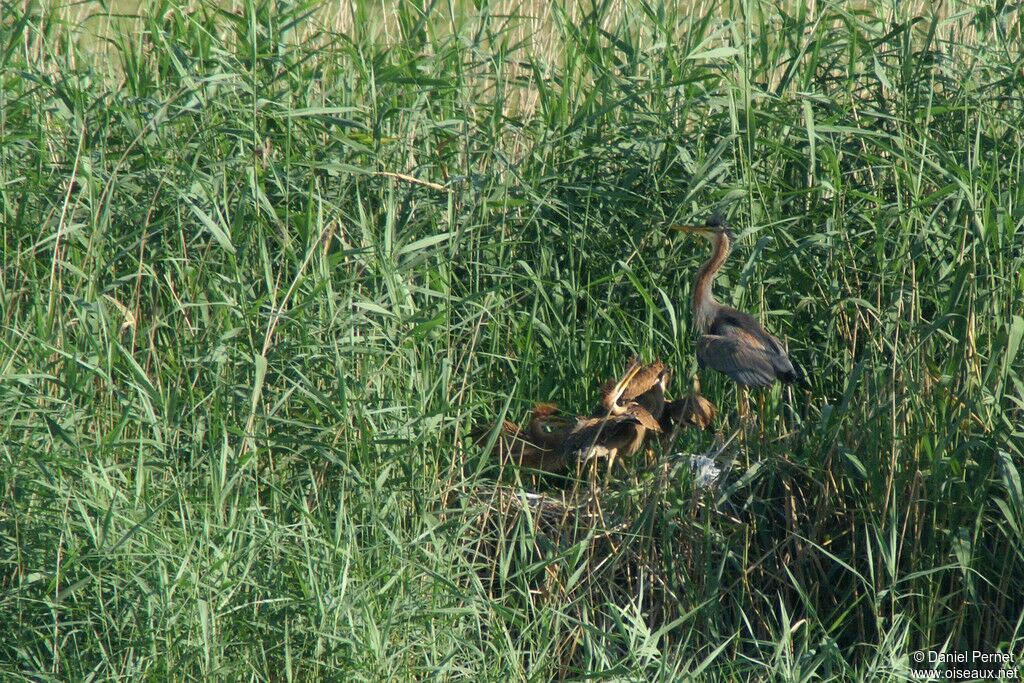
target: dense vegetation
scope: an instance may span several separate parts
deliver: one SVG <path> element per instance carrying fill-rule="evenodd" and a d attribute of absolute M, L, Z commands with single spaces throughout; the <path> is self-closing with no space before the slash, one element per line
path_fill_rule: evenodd
<path fill-rule="evenodd" d="M 944 3 L 941 15 L 909 2 L 778 7 L 767 0 L 690 5 L 642 0 L 530 3 L 398 1 L 322 7 L 312 2 L 158 0 L 136 7 L 0 1 L 0 643 L 0 670 L 29 679 L 241 678 L 303 680 L 629 678 L 671 680 L 690 672 L 723 679 L 906 678 L 916 649 L 1021 652 L 1024 647 L 1024 352 L 1024 57 L 1019 3 Z M 525 416 L 534 400 L 556 400 L 567 412 L 590 409 L 598 380 L 620 372 L 629 354 L 666 359 L 682 386 L 695 364 L 685 299 L 706 244 L 667 236 L 667 224 L 725 213 L 740 241 L 716 288 L 720 298 L 754 313 L 785 341 L 811 384 L 753 396 L 756 419 L 727 482 L 714 496 L 696 490 L 680 455 L 706 450 L 711 436 L 687 433 L 659 465 L 639 457 L 604 498 L 599 529 L 564 535 L 500 503 L 530 490 L 557 496 L 567 482 L 503 469 L 465 437 L 472 425 Z M 727 436 L 736 420 L 737 392 L 726 380 L 704 379 Z"/>

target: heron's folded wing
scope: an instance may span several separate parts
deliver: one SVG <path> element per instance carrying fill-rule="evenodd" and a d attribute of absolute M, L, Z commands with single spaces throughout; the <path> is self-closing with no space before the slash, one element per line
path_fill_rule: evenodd
<path fill-rule="evenodd" d="M 631 415 L 597 418 L 588 418 L 578 423 L 576 428 L 566 437 L 560 449 L 570 459 L 577 461 L 583 458 L 607 457 L 632 435 L 640 420 Z"/>
<path fill-rule="evenodd" d="M 594 457 L 598 458 L 609 456 L 609 450 L 604 444 L 597 426 L 576 430 L 566 438 L 561 447 L 560 451 L 568 461 L 577 462 L 583 459 Z"/>
<path fill-rule="evenodd" d="M 634 400 L 660 386 L 664 376 L 667 371 L 663 363 L 657 360 L 656 362 L 646 365 L 640 367 L 625 388 L 620 399 L 624 401 Z"/>
<path fill-rule="evenodd" d="M 661 432 L 661 427 L 657 418 L 647 409 L 641 405 L 637 405 L 634 411 L 631 415 L 640 425 L 646 429 L 656 432 Z"/>
<path fill-rule="evenodd" d="M 696 352 L 699 364 L 703 366 L 708 366 L 727 375 L 735 381 L 746 386 L 760 387 L 772 384 L 776 380 L 775 364 L 772 358 L 773 353 L 761 345 L 747 343 L 743 337 L 715 335 L 704 335 L 698 340 Z"/>

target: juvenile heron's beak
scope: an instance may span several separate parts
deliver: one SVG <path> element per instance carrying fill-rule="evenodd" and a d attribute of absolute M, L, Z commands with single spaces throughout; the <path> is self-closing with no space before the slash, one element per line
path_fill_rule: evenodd
<path fill-rule="evenodd" d="M 630 383 L 643 366 L 634 360 L 627 369 L 625 375 L 615 386 L 612 390 L 611 395 L 612 399 L 610 405 L 614 406 L 625 392 Z"/>

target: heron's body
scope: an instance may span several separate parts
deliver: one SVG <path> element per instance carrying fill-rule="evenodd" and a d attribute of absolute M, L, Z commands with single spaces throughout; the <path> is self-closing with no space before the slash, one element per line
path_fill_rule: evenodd
<path fill-rule="evenodd" d="M 607 458 L 611 464 L 619 457 L 627 457 L 636 453 L 642 446 L 647 433 L 660 431 L 660 426 L 647 410 L 633 402 L 621 414 L 598 417 L 587 417 L 577 418 L 577 423 L 562 444 L 559 450 L 568 462 L 580 462 L 592 458 Z"/>
<path fill-rule="evenodd" d="M 670 432 L 677 424 L 682 428 L 696 427 L 702 430 L 707 430 L 712 427 L 718 410 L 709 400 L 699 393 L 693 393 L 683 398 L 667 402 L 662 417 L 659 421 L 664 432 Z"/>
<path fill-rule="evenodd" d="M 683 398 L 675 400 L 666 400 L 662 414 L 658 420 L 661 428 L 660 441 L 663 449 L 670 449 L 674 445 L 676 438 L 682 430 L 696 427 L 702 430 L 707 430 L 712 427 L 717 413 L 715 406 L 700 393 L 700 385 L 698 377 L 694 374 L 692 390 Z"/>
<path fill-rule="evenodd" d="M 779 380 L 786 383 L 797 381 L 798 375 L 785 349 L 777 338 L 766 331 L 754 317 L 717 301 L 711 291 L 715 276 L 726 260 L 731 249 L 732 235 L 720 222 L 712 220 L 705 226 L 682 226 L 681 230 L 696 233 L 710 240 L 713 246 L 711 257 L 703 264 L 698 272 L 694 286 L 691 305 L 694 325 L 701 335 L 695 346 L 699 367 L 710 367 L 727 375 L 739 384 L 750 387 L 765 387 Z"/>
<path fill-rule="evenodd" d="M 532 439 L 528 431 L 521 428 L 513 422 L 504 420 L 498 431 L 492 452 L 497 455 L 502 462 L 511 461 L 521 466 L 548 471 L 556 471 L 561 468 L 556 461 L 554 450 L 545 447 Z M 481 445 L 487 442 L 493 429 L 489 426 L 475 428 L 471 433 L 476 444 Z"/>
<path fill-rule="evenodd" d="M 566 467 L 565 457 L 561 454 L 561 446 L 569 432 L 575 425 L 575 421 L 558 414 L 558 407 L 553 404 L 541 403 L 536 405 L 528 425 L 525 429 L 510 420 L 504 420 L 499 429 L 493 450 L 502 461 L 511 461 L 522 467 L 549 472 L 563 471 Z M 492 431 L 493 427 L 480 427 L 472 431 L 471 435 L 476 443 L 481 445 L 486 443 Z"/>
<path fill-rule="evenodd" d="M 559 414 L 557 405 L 549 403 L 540 403 L 535 405 L 533 415 L 529 424 L 529 431 L 534 441 L 548 449 L 558 449 L 575 424 L 575 420 Z"/>

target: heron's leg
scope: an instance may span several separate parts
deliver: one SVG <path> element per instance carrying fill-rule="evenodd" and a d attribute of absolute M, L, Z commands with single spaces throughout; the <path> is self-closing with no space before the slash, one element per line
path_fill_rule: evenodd
<path fill-rule="evenodd" d="M 595 457 L 591 457 L 589 460 L 588 483 L 589 488 L 592 494 L 597 489 L 598 473 L 598 462 L 599 458 Z"/>
<path fill-rule="evenodd" d="M 807 401 L 804 402 L 800 412 L 795 409 L 796 402 L 794 398 L 794 388 L 791 386 L 783 386 L 781 397 L 779 404 L 780 418 L 782 425 L 787 435 L 791 434 L 799 429 L 800 424 L 802 424 L 806 416 L 806 412 L 802 412 L 806 409 Z"/>
<path fill-rule="evenodd" d="M 789 405 L 792 400 L 792 392 L 790 387 L 784 386 L 781 393 L 780 404 L 780 417 L 783 427 L 787 433 L 791 430 L 792 416 L 792 410 Z"/>
<path fill-rule="evenodd" d="M 609 454 L 607 467 L 604 478 L 604 486 L 607 490 L 611 482 L 613 471 L 616 461 L 617 451 L 613 449 Z"/>
<path fill-rule="evenodd" d="M 750 412 L 749 392 L 748 388 L 744 386 L 739 386 L 741 407 L 740 410 L 739 430 L 741 447 L 744 454 L 744 461 L 746 466 L 749 467 L 749 430 L 751 417 Z"/>
<path fill-rule="evenodd" d="M 759 430 L 759 439 L 763 444 L 765 436 L 765 412 L 764 408 L 765 404 L 765 390 L 760 390 L 757 397 L 759 409 L 757 419 Z"/>
<path fill-rule="evenodd" d="M 750 418 L 750 411 L 748 390 L 745 386 L 739 385 L 737 388 L 737 402 L 740 426 L 744 426 Z"/>
<path fill-rule="evenodd" d="M 741 426 L 746 416 L 746 404 L 745 400 L 746 396 L 745 389 L 742 385 L 736 385 L 736 402 L 738 419 L 736 421 L 735 426 Z"/>
<path fill-rule="evenodd" d="M 662 455 L 671 455 L 677 441 L 682 430 L 682 425 L 679 423 L 674 423 L 667 440 L 662 449 Z M 655 463 L 657 462 L 657 458 L 655 458 Z"/>

